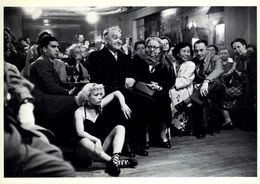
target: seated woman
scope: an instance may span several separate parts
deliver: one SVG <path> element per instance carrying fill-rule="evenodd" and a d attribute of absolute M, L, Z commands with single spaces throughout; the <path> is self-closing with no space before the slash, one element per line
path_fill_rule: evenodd
<path fill-rule="evenodd" d="M 209 45 L 207 48 L 207 49 L 211 56 L 218 55 L 219 51 L 216 45 Z"/>
<path fill-rule="evenodd" d="M 160 127 L 161 131 L 160 130 L 161 146 L 169 149 L 171 146 L 170 141 L 170 136 L 166 137 L 169 135 L 168 128 L 170 124 L 171 120 L 171 112 L 170 105 L 171 101 L 169 97 L 169 90 L 174 84 L 175 78 L 173 72 L 172 59 L 162 54 L 163 44 L 160 38 L 155 36 L 151 36 L 146 39 L 145 44 L 145 58 L 134 63 L 134 70 L 136 73 L 137 85 L 140 81 L 145 83 L 150 88 L 154 90 L 154 93 L 151 98 L 153 99 L 150 104 L 149 108 L 154 107 L 154 113 L 149 113 L 150 121 L 155 121 L 159 122 Z"/>
<path fill-rule="evenodd" d="M 236 96 L 237 97 L 240 96 L 242 91 L 242 84 L 232 82 L 232 81 L 234 78 L 232 77 L 236 75 L 235 71 L 236 67 L 236 62 L 234 62 L 232 58 L 229 57 L 229 51 L 227 47 L 221 47 L 219 53 L 223 63 L 223 67 L 224 71 L 222 75 L 222 78 L 225 83 L 226 88 L 225 93 L 225 97 L 223 101 L 223 106 L 221 110 L 221 112 L 224 118 L 224 122 L 221 126 L 225 129 L 232 129 L 233 124 L 230 116 L 229 111 L 235 104 L 237 100 Z"/>
<path fill-rule="evenodd" d="M 74 44 L 70 46 L 69 51 L 69 57 L 67 61 L 69 66 L 72 66 L 73 68 L 68 67 L 67 71 L 67 75 L 71 75 L 72 76 L 76 75 L 79 77 L 71 80 L 77 80 L 77 82 L 87 80 L 89 80 L 89 73 L 87 69 L 82 63 L 83 63 L 82 47 L 80 45 Z"/>
<path fill-rule="evenodd" d="M 236 117 L 241 124 L 242 128 L 247 129 L 256 129 L 256 119 L 257 85 L 257 57 L 255 52 L 248 51 L 247 48 L 247 44 L 245 40 L 240 38 L 238 38 L 231 42 L 231 46 L 234 52 L 234 60 L 236 63 L 236 70 L 238 75 L 241 80 L 242 88 L 242 94 L 239 99 L 238 102 L 238 107 L 241 111 L 241 113 L 237 113 L 243 117 L 237 117 L 239 116 Z M 251 122 L 246 124 L 244 122 Z"/>
<path fill-rule="evenodd" d="M 193 81 L 195 77 L 195 65 L 191 60 L 193 54 L 192 51 L 192 47 L 189 43 L 183 42 L 179 43 L 179 45 L 178 43 L 173 51 L 173 55 L 176 59 L 176 60 L 173 64 L 175 74 L 176 78 L 175 80 L 175 84 L 171 90 L 170 89 L 170 94 L 172 101 L 172 108 L 173 118 L 175 118 L 176 120 L 177 112 L 175 115 L 176 109 L 177 108 L 181 113 L 181 106 L 186 105 L 184 101 L 189 98 L 193 91 Z M 181 122 L 175 121 L 173 121 L 176 128 L 179 129 L 183 128 L 183 125 L 179 123 Z"/>
<path fill-rule="evenodd" d="M 137 165 L 137 161 L 133 159 L 120 159 L 119 155 L 121 152 L 124 143 L 125 133 L 125 128 L 120 125 L 115 126 L 109 133 L 109 130 L 104 130 L 106 126 L 106 121 L 104 117 L 102 117 L 102 109 L 115 98 L 118 99 L 125 118 L 130 119 L 131 111 L 125 102 L 124 96 L 118 90 L 112 93 L 103 98 L 104 94 L 104 86 L 101 84 L 91 83 L 87 83 L 84 87 L 79 93 L 78 96 L 80 100 L 82 106 L 78 108 L 75 112 L 74 119 L 77 135 L 79 142 L 76 149 L 76 153 L 79 158 L 76 158 L 83 161 L 86 159 L 95 160 L 99 160 L 107 163 L 107 167 L 106 172 L 113 176 L 118 176 L 120 173 L 120 167 L 133 167 Z M 112 148 L 112 157 L 106 153 L 110 148 Z"/>

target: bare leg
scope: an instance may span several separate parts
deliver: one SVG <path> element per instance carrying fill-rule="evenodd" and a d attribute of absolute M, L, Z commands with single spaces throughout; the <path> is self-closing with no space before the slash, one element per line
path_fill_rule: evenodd
<path fill-rule="evenodd" d="M 166 123 L 162 122 L 161 122 L 160 126 L 161 125 L 160 139 L 161 137 L 162 142 L 167 142 L 168 141 L 166 136 L 167 132 L 167 127 Z"/>
<path fill-rule="evenodd" d="M 230 116 L 230 115 L 228 111 L 224 109 L 222 109 L 221 112 L 223 116 L 225 121 L 224 125 L 227 124 L 228 124 L 233 121 L 231 119 Z"/>
<path fill-rule="evenodd" d="M 145 132 L 146 130 L 145 134 L 146 133 L 145 137 L 145 141 L 148 142 L 149 142 L 150 138 L 149 137 L 149 124 L 147 123 L 145 128 L 146 128 Z"/>
<path fill-rule="evenodd" d="M 113 153 L 121 153 L 123 147 L 125 136 L 125 130 L 124 126 L 120 125 L 117 125 L 109 134 L 106 138 L 104 142 L 103 147 L 104 151 L 107 151 L 111 144 L 112 144 Z"/>
<path fill-rule="evenodd" d="M 77 149 L 77 156 L 80 157 L 80 160 L 90 159 L 102 161 L 107 162 L 111 160 L 111 157 L 108 155 L 103 151 L 102 151 L 100 156 L 97 155 L 94 150 L 95 146 L 93 142 L 86 138 L 83 138 L 79 143 L 79 145 Z"/>

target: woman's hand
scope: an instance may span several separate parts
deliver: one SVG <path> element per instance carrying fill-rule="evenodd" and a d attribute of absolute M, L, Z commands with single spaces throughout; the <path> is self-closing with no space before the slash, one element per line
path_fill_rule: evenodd
<path fill-rule="evenodd" d="M 121 109 L 126 119 L 129 119 L 131 116 L 132 111 L 131 110 L 128 106 L 128 105 L 124 103 L 124 104 L 121 105 Z"/>
<path fill-rule="evenodd" d="M 161 85 L 160 87 L 159 84 L 157 82 L 153 82 L 153 81 L 149 84 L 147 84 L 151 89 L 156 90 L 158 91 L 162 89 Z"/>
<path fill-rule="evenodd" d="M 100 156 L 103 150 L 101 142 L 98 138 L 95 142 L 95 144 L 94 151 L 97 156 Z"/>

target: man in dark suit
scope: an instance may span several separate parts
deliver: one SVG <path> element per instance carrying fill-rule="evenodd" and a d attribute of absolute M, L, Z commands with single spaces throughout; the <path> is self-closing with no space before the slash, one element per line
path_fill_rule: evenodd
<path fill-rule="evenodd" d="M 131 90 L 135 84 L 135 80 L 133 77 L 133 73 L 131 70 L 131 62 L 130 58 L 126 55 L 122 53 L 121 48 L 122 47 L 121 32 L 120 28 L 116 26 L 107 29 L 103 32 L 103 36 L 105 40 L 105 45 L 103 49 L 98 51 L 92 52 L 89 57 L 89 68 L 91 80 L 94 82 L 104 84 L 106 93 L 108 94 L 116 90 L 120 90 L 124 95 L 128 104 L 129 104 L 132 111 L 132 114 L 135 118 L 137 110 L 137 103 L 135 103 L 139 97 L 132 93 Z M 136 144 L 138 138 L 134 134 L 134 129 L 136 131 L 140 130 L 141 125 L 134 125 L 136 121 L 131 118 L 130 122 L 123 123 L 125 124 L 127 130 L 126 135 L 126 141 L 130 142 L 135 145 L 131 151 L 128 145 L 126 150 L 128 156 L 133 156 L 132 151 L 140 155 L 147 156 L 149 153 Z M 118 111 L 114 111 L 118 108 L 116 102 L 109 107 L 107 112 L 104 112 L 104 117 L 107 113 L 107 118 L 111 118 L 115 119 L 114 113 L 121 113 Z M 120 121 L 124 121 L 122 118 L 116 120 Z"/>
<path fill-rule="evenodd" d="M 75 88 L 69 91 L 63 87 L 58 75 L 54 67 L 53 60 L 57 59 L 59 51 L 58 44 L 58 42 L 56 38 L 50 35 L 47 35 L 42 38 L 39 44 L 39 45 L 41 52 L 41 56 L 33 63 L 32 64 L 30 72 L 30 81 L 41 91 L 47 94 L 54 95 L 71 95 L 75 92 Z"/>
<path fill-rule="evenodd" d="M 194 50 L 195 56 L 194 61 L 196 65 L 194 84 L 195 90 L 191 96 L 191 100 L 192 100 L 195 108 L 193 114 L 194 115 L 193 119 L 196 123 L 195 133 L 197 136 L 197 138 L 205 138 L 206 128 L 209 128 L 209 133 L 212 133 L 213 126 L 209 127 L 209 119 L 210 111 L 214 107 L 219 108 L 222 100 L 224 96 L 224 92 L 225 88 L 222 82 L 218 79 L 223 72 L 223 66 L 221 58 L 215 55 L 211 55 L 207 50 L 207 46 L 208 44 L 206 40 L 199 40 L 194 43 Z"/>

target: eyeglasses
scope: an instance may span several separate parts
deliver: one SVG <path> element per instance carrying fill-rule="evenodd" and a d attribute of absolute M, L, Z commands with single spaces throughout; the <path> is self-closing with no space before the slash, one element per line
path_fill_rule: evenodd
<path fill-rule="evenodd" d="M 153 49 L 156 50 L 157 50 L 161 47 L 149 45 L 146 47 L 150 50 Z"/>

